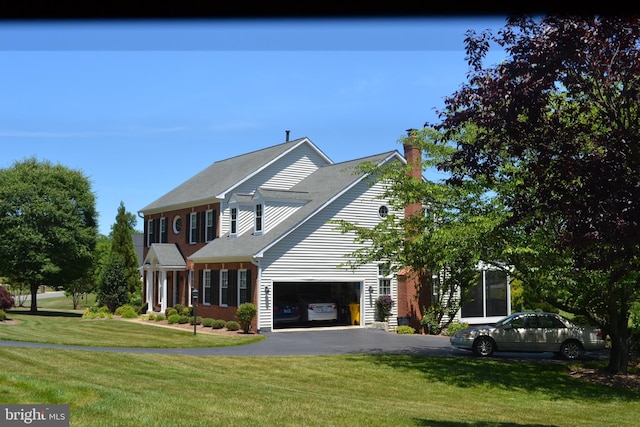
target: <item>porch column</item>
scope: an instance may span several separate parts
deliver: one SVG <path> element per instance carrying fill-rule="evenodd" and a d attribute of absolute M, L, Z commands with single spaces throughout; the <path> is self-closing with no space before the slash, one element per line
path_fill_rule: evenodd
<path fill-rule="evenodd" d="M 161 271 L 161 277 L 160 275 L 161 285 L 161 311 L 163 314 L 166 310 L 167 306 L 167 272 L 165 271 Z"/>
<path fill-rule="evenodd" d="M 174 270 L 172 275 L 173 279 L 173 283 L 172 290 L 173 288 L 172 302 L 171 306 L 175 306 L 177 302 L 177 298 L 178 290 L 177 291 L 178 282 L 177 277 L 178 279 L 178 271 Z"/>
<path fill-rule="evenodd" d="M 153 271 L 149 268 L 146 273 L 146 286 L 147 288 L 146 292 L 147 296 L 147 314 L 153 311 L 154 288 Z"/>

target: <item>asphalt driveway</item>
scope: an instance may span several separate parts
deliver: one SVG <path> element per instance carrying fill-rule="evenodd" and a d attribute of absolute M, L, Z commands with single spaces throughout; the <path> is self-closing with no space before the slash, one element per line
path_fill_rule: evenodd
<path fill-rule="evenodd" d="M 207 355 L 264 356 L 355 354 L 360 353 L 377 354 L 450 355 L 457 351 L 450 345 L 448 337 L 436 336 L 395 334 L 378 329 L 355 328 L 332 328 L 313 330 L 289 330 L 264 333 L 267 338 L 257 343 L 229 347 L 157 349 L 149 348 L 117 348 L 72 346 L 23 342 L 0 341 L 0 346 L 72 349 L 90 351 L 170 354 Z"/>
<path fill-rule="evenodd" d="M 168 354 L 212 356 L 287 356 L 353 354 L 402 354 L 413 355 L 474 357 L 471 352 L 457 349 L 450 345 L 449 338 L 445 336 L 396 334 L 379 329 L 349 327 L 345 328 L 331 328 L 277 331 L 264 333 L 267 338 L 257 343 L 228 347 L 198 348 L 122 348 L 71 346 L 22 342 L 0 341 L 0 346 L 15 347 L 71 349 L 89 351 Z M 528 353 L 495 353 L 493 359 L 521 359 L 566 362 L 550 353 L 532 354 Z M 584 360 L 606 360 L 608 356 L 608 349 L 600 352 L 591 352 L 584 355 Z"/>

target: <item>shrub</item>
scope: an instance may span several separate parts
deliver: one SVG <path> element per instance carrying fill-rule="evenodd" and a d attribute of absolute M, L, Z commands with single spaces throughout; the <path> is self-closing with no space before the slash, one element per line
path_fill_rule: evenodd
<path fill-rule="evenodd" d="M 214 319 L 210 318 L 204 318 L 203 317 L 202 322 L 203 327 L 212 327 Z"/>
<path fill-rule="evenodd" d="M 178 323 L 181 324 L 185 324 L 189 322 L 189 316 L 185 315 L 179 315 Z"/>
<path fill-rule="evenodd" d="M 172 307 L 168 307 L 165 311 L 165 315 L 168 319 L 171 315 L 178 314 L 178 310 L 176 308 Z"/>
<path fill-rule="evenodd" d="M 173 314 L 172 314 L 167 317 L 168 323 L 169 324 L 177 324 L 179 321 L 180 315 L 176 313 L 175 313 Z"/>
<path fill-rule="evenodd" d="M 390 315 L 393 307 L 395 303 L 390 295 L 380 295 L 376 301 L 376 312 L 379 320 L 384 322 L 388 321 Z"/>
<path fill-rule="evenodd" d="M 122 313 L 125 311 L 131 310 L 135 311 L 135 309 L 130 304 L 126 304 L 116 308 L 116 309 L 114 313 L 116 315 L 122 316 Z"/>
<path fill-rule="evenodd" d="M 154 313 L 150 313 L 148 316 L 148 320 L 153 321 L 155 320 L 156 316 Z"/>
<path fill-rule="evenodd" d="M 467 328 L 469 325 L 468 323 L 452 322 L 453 323 L 449 324 L 444 332 L 445 335 L 449 336 L 453 335 L 460 330 Z"/>
<path fill-rule="evenodd" d="M 93 306 L 94 307 L 89 307 L 84 310 L 82 318 L 84 319 L 88 319 L 107 318 L 112 319 L 113 315 L 106 306 L 99 307 Z"/>
<path fill-rule="evenodd" d="M 129 305 L 130 305 L 136 309 L 137 314 L 140 314 L 140 310 L 143 304 L 142 297 L 142 290 L 140 289 L 134 292 L 129 294 Z"/>
<path fill-rule="evenodd" d="M 4 310 L 0 309 L 0 321 L 5 321 L 7 318 L 7 316 Z"/>
<path fill-rule="evenodd" d="M 118 257 L 114 257 L 108 261 L 101 279 L 98 284 L 96 291 L 97 300 L 102 304 L 108 306 L 110 312 L 115 312 L 116 308 L 129 302 L 127 277 L 123 261 Z"/>
<path fill-rule="evenodd" d="M 189 323 L 192 325 L 194 325 L 194 323 L 198 325 L 202 324 L 202 318 L 201 316 L 197 316 L 194 321 L 194 317 L 192 315 L 189 319 Z"/>
<path fill-rule="evenodd" d="M 166 319 L 164 315 L 165 314 L 157 314 L 155 317 L 155 321 L 164 321 Z"/>
<path fill-rule="evenodd" d="M 249 333 L 251 325 L 253 320 L 257 314 L 257 308 L 255 304 L 249 302 L 245 302 L 239 306 L 236 312 L 236 316 L 239 320 L 239 322 L 243 329 L 244 333 Z"/>
<path fill-rule="evenodd" d="M 406 325 L 401 325 L 397 327 L 396 332 L 396 333 L 401 334 L 413 334 L 415 333 L 415 329 L 413 327 Z"/>
<path fill-rule="evenodd" d="M 9 309 L 13 307 L 15 303 L 15 301 L 13 297 L 5 287 L 0 285 L 0 310 L 5 310 Z"/>
<path fill-rule="evenodd" d="M 225 327 L 226 325 L 226 321 L 219 319 L 214 319 L 211 326 L 212 326 L 213 329 L 221 329 Z"/>
<path fill-rule="evenodd" d="M 225 325 L 226 328 L 230 331 L 236 331 L 240 329 L 240 325 L 238 322 L 234 321 L 227 321 Z"/>
<path fill-rule="evenodd" d="M 192 314 L 192 307 L 189 307 L 182 304 L 176 304 L 174 308 L 177 310 L 178 314 L 187 316 L 191 316 Z"/>
<path fill-rule="evenodd" d="M 121 317 L 124 318 L 129 318 L 134 319 L 138 317 L 138 313 L 137 312 L 133 306 L 127 306 L 121 313 Z"/>

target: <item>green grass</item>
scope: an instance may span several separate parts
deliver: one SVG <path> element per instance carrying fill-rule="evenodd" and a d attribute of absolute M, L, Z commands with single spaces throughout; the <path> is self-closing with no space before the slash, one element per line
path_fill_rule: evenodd
<path fill-rule="evenodd" d="M 179 426 L 335 426 L 400 427 L 405 426 L 542 427 L 637 426 L 640 409 L 640 390 L 628 390 L 592 384 L 572 378 L 565 363 L 526 363 L 464 357 L 434 357 L 399 355 L 357 355 L 280 357 L 196 356 L 61 350 L 57 349 L 0 347 L 0 404 L 70 404 L 70 426 L 122 427 L 148 425 Z M 21 325 L 0 325 L 0 335 L 6 340 L 6 330 L 21 327 L 20 334 L 48 342 L 125 342 L 135 335 L 130 326 L 152 343 L 165 347 L 167 332 L 176 340 L 196 338 L 173 330 L 129 323 L 117 319 L 86 321 L 75 315 L 34 316 L 10 312 L 10 318 L 21 316 Z M 86 336 L 73 338 L 69 334 Z"/>
<path fill-rule="evenodd" d="M 0 340 L 37 342 L 53 344 L 108 347 L 161 348 L 181 348 L 214 347 L 247 344 L 262 340 L 264 336 L 252 334 L 248 335 L 240 333 L 236 336 L 223 336 L 203 333 L 194 335 L 192 331 L 180 329 L 162 328 L 153 325 L 153 321 L 142 323 L 132 322 L 118 318 L 108 319 L 82 319 L 81 313 L 40 309 L 35 315 L 26 310 L 11 310 L 7 311 L 8 318 L 19 323 L 10 326 L 0 325 Z"/>
<path fill-rule="evenodd" d="M 0 403 L 16 403 L 70 404 L 70 426 L 129 426 L 152 425 L 177 426 L 418 426 L 636 426 L 640 408 L 640 392 L 590 385 L 568 377 L 564 365 L 514 363 L 465 358 L 371 355 L 273 357 L 216 357 L 107 353 L 84 351 L 0 348 L 3 370 L 0 374 Z"/>

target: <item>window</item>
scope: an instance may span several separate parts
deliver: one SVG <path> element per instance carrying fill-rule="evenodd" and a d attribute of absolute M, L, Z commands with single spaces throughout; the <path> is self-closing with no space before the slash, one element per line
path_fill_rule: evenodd
<path fill-rule="evenodd" d="M 197 243 L 197 214 L 196 212 L 192 212 L 191 214 L 190 212 L 190 226 L 189 243 Z"/>
<path fill-rule="evenodd" d="M 167 238 L 167 218 L 165 217 L 161 217 L 160 220 L 160 238 L 159 242 L 161 243 L 165 243 L 168 241 Z"/>
<path fill-rule="evenodd" d="M 389 209 L 388 211 L 388 207 L 383 205 L 379 207 L 378 213 L 380 217 L 380 218 L 384 218 L 388 215 Z"/>
<path fill-rule="evenodd" d="M 262 233 L 263 229 L 263 205 L 261 204 L 256 204 L 255 209 L 255 232 L 258 233 Z"/>
<path fill-rule="evenodd" d="M 220 270 L 220 306 L 228 306 L 229 302 L 229 274 L 228 270 Z"/>
<path fill-rule="evenodd" d="M 239 304 L 245 303 L 250 301 L 248 293 L 248 289 L 247 270 L 238 270 L 238 298 Z"/>
<path fill-rule="evenodd" d="M 206 304 L 211 304 L 211 270 L 204 270 L 203 273 L 203 293 L 204 291 L 203 299 L 203 303 Z"/>
<path fill-rule="evenodd" d="M 470 317 L 507 316 L 507 306 L 508 274 L 500 270 L 483 270 L 478 272 L 478 280 L 477 285 L 469 288 L 469 302 L 461 307 L 461 314 L 463 318 Z"/>
<path fill-rule="evenodd" d="M 150 247 L 153 242 L 154 244 L 154 221 L 155 220 L 151 219 L 147 221 L 147 247 Z"/>
<path fill-rule="evenodd" d="M 379 290 L 378 288 L 379 295 L 391 295 L 391 272 L 388 264 L 378 264 L 378 280 Z"/>
<path fill-rule="evenodd" d="M 181 219 L 182 218 L 178 215 L 174 217 L 173 222 L 173 230 L 175 234 L 179 234 L 181 230 L 182 223 Z"/>
<path fill-rule="evenodd" d="M 230 213 L 230 234 L 235 235 L 237 232 L 237 208 L 231 208 Z"/>
<path fill-rule="evenodd" d="M 205 241 L 208 242 L 212 240 L 216 237 L 215 210 L 207 210 L 205 220 L 206 224 L 205 225 Z"/>

